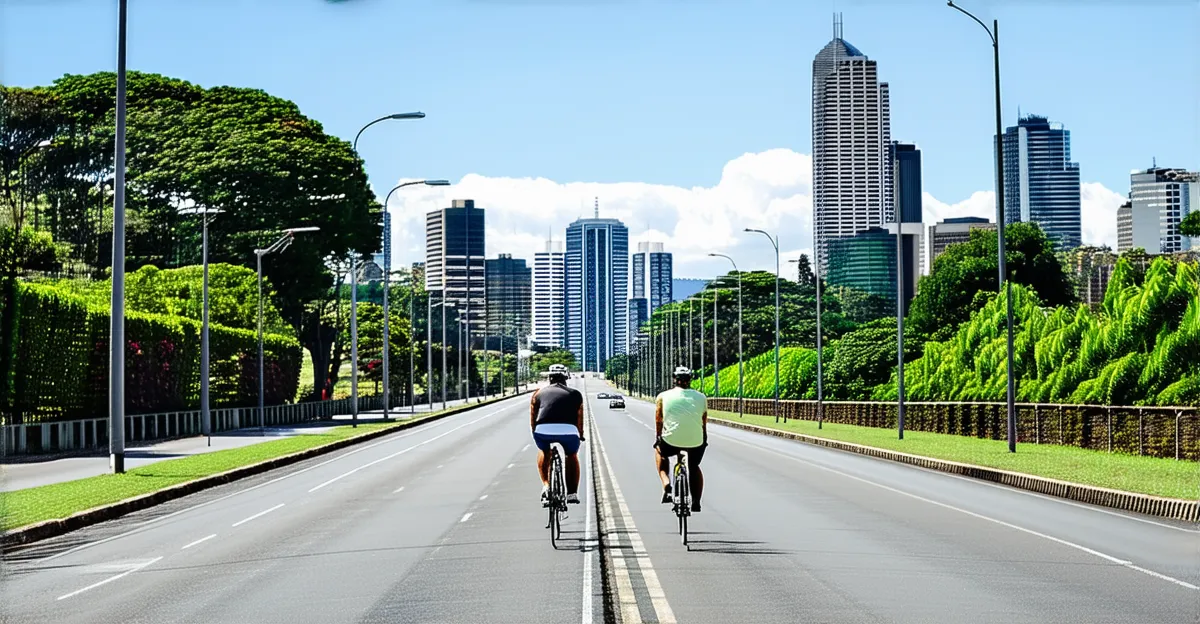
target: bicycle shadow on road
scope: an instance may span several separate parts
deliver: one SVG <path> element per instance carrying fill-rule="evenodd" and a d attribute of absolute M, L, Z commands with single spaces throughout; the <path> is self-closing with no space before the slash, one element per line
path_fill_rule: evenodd
<path fill-rule="evenodd" d="M 698 537 L 696 536 L 711 535 L 717 536 L 725 534 L 717 532 L 711 532 L 689 531 L 689 538 L 687 548 L 688 552 L 735 555 L 786 555 L 795 554 L 795 551 L 769 547 L 766 542 L 753 540 L 718 539 Z"/>

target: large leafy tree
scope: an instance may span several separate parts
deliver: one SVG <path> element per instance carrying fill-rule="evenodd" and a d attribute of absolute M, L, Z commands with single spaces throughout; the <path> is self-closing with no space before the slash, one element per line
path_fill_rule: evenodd
<path fill-rule="evenodd" d="M 1200 210 L 1194 210 L 1184 218 L 1180 224 L 1180 234 L 1193 237 L 1200 237 Z"/>
<path fill-rule="evenodd" d="M 998 291 L 998 246 L 995 234 L 985 230 L 974 230 L 967 242 L 949 246 L 935 261 L 930 274 L 920 281 L 918 292 L 911 305 L 906 329 L 918 340 L 945 340 L 953 336 L 959 325 L 966 321 Z M 1044 305 L 1057 306 L 1072 303 L 1075 296 L 1071 281 L 1054 252 L 1052 243 L 1035 223 L 1013 223 L 1006 228 L 1007 270 L 1013 282 L 1029 286 Z"/>

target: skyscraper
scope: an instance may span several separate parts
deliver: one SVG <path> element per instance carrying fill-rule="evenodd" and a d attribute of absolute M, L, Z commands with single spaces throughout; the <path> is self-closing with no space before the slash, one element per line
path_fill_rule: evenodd
<path fill-rule="evenodd" d="M 578 219 L 567 227 L 565 267 L 566 279 L 567 344 L 583 370 L 603 371 L 608 359 L 626 350 L 629 274 L 628 229 L 618 220 L 599 217 L 597 208 L 595 217 L 588 219 Z"/>
<path fill-rule="evenodd" d="M 484 209 L 475 207 L 473 200 L 453 200 L 452 207 L 427 212 L 426 227 L 426 262 L 425 281 L 427 290 L 441 292 L 446 301 L 452 302 L 463 319 L 470 322 L 472 334 L 482 329 L 486 310 L 485 229 Z"/>
<path fill-rule="evenodd" d="M 1079 165 L 1070 161 L 1070 132 L 1057 123 L 1052 123 L 1044 116 L 1028 115 L 1019 119 L 1017 126 L 1007 128 L 1004 137 L 1004 168 L 1005 216 L 1006 222 L 1036 222 L 1059 249 L 1071 249 L 1081 245 L 1081 202 Z"/>
<path fill-rule="evenodd" d="M 1119 207 L 1116 214 L 1117 226 L 1117 252 L 1123 252 L 1133 247 L 1133 223 L 1132 202 L 1128 201 Z"/>
<path fill-rule="evenodd" d="M 632 255 L 632 277 L 633 289 L 630 298 L 646 298 L 651 312 L 661 306 L 672 301 L 673 281 L 672 254 L 665 252 L 661 242 L 639 242 L 637 252 Z"/>
<path fill-rule="evenodd" d="M 536 253 L 534 258 L 532 314 L 533 320 L 533 341 L 544 346 L 565 347 L 565 277 L 563 243 L 559 241 L 547 241 L 545 251 Z"/>
<path fill-rule="evenodd" d="M 828 240 L 853 236 L 857 233 L 893 220 L 892 192 L 888 162 L 891 140 L 888 84 L 879 82 L 876 63 L 842 38 L 841 16 L 835 16 L 833 38 L 816 56 L 813 62 L 813 184 L 814 230 L 821 268 L 828 266 Z"/>
<path fill-rule="evenodd" d="M 830 239 L 829 244 L 829 271 L 824 277 L 830 285 L 844 286 L 885 298 L 890 309 L 894 310 L 896 291 L 896 240 L 893 232 L 883 227 L 874 227 L 859 233 L 852 237 Z"/>
<path fill-rule="evenodd" d="M 532 273 L 525 260 L 513 258 L 511 254 L 500 254 L 497 258 L 486 260 L 486 291 L 487 331 L 489 336 L 507 336 L 514 335 L 521 337 L 529 335 L 532 311 Z"/>
<path fill-rule="evenodd" d="M 908 306 L 915 295 L 918 282 L 924 268 L 922 211 L 922 187 L 921 154 L 916 145 L 894 141 L 891 145 L 889 166 L 892 172 L 895 213 L 899 218 L 902 236 L 903 286 L 904 314 L 908 313 Z"/>
<path fill-rule="evenodd" d="M 1150 254 L 1188 251 L 1200 245 L 1200 240 L 1182 236 L 1179 231 L 1180 223 L 1190 212 L 1200 211 L 1200 173 L 1183 170 L 1153 167 L 1143 171 L 1136 171 L 1131 174 L 1132 247 L 1142 247 Z"/>

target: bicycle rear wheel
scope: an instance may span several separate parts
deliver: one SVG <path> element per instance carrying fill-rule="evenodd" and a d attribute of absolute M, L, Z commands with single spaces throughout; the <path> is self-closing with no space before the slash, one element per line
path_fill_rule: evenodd
<path fill-rule="evenodd" d="M 548 511 L 549 515 L 549 527 L 552 546 L 557 547 L 556 542 L 561 534 L 560 529 L 561 509 L 565 501 L 565 492 L 562 457 L 556 445 L 552 450 L 550 474 L 550 491 Z"/>
<path fill-rule="evenodd" d="M 681 542 L 686 546 L 688 544 L 687 523 L 687 519 L 690 512 L 690 500 L 689 477 L 686 462 L 685 460 L 677 460 L 676 469 L 676 498 L 677 502 L 676 511 Z"/>

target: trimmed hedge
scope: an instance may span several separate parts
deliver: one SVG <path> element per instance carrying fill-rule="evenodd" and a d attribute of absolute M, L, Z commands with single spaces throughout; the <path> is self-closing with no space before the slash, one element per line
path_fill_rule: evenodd
<path fill-rule="evenodd" d="M 12 349 L 6 379 L 3 415 L 14 422 L 25 423 L 97 417 L 107 413 L 108 395 L 110 315 L 107 306 L 49 284 L 16 283 L 6 299 L 13 302 L 11 332 L 0 341 Z M 130 414 L 192 409 L 199 404 L 200 323 L 190 319 L 126 310 L 126 405 Z M 258 404 L 257 333 L 210 324 L 211 387 L 210 397 L 214 407 L 238 407 Z M 302 354 L 298 343 L 288 336 L 268 335 L 264 337 L 265 377 L 264 401 L 269 404 L 283 403 L 296 395 Z"/>

